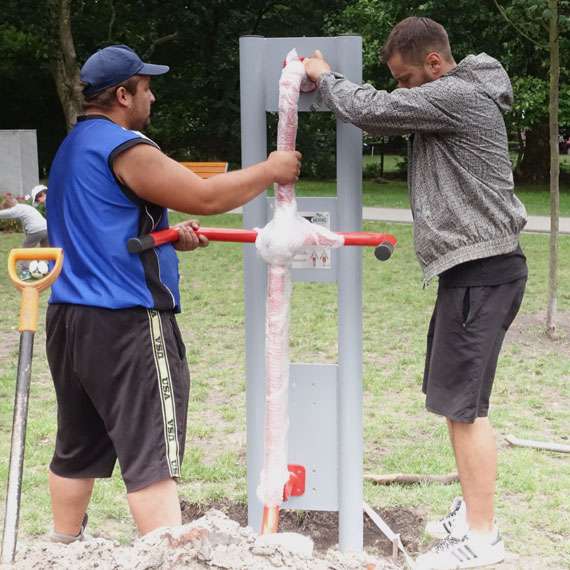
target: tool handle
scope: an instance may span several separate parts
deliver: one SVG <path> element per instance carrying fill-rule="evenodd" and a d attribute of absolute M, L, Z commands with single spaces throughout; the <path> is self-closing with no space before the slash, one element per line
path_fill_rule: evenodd
<path fill-rule="evenodd" d="M 0 556 L 0 568 L 14 568 L 13 564 L 15 556 L 18 530 L 22 484 L 27 420 L 34 336 L 34 331 L 23 331 L 20 336 L 20 345 L 14 405 L 8 481 L 6 496 L 2 548 Z"/>
<path fill-rule="evenodd" d="M 9 276 L 12 282 L 22 293 L 22 297 L 19 327 L 19 331 L 36 331 L 39 300 L 39 294 L 50 286 L 57 278 L 61 271 L 63 263 L 63 250 L 60 248 L 17 248 L 10 251 L 8 259 L 8 270 Z M 44 277 L 38 280 L 32 281 L 23 281 L 18 277 L 16 269 L 16 263 L 23 260 L 38 260 L 55 261 L 54 265 L 51 271 Z"/>

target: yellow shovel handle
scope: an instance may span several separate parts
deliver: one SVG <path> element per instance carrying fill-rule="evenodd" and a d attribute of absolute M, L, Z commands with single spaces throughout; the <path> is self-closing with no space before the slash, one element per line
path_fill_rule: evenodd
<path fill-rule="evenodd" d="M 10 250 L 8 261 L 8 270 L 9 276 L 16 288 L 22 291 L 22 300 L 19 327 L 19 331 L 36 331 L 39 300 L 39 294 L 50 286 L 57 278 L 61 271 L 63 263 L 63 250 L 60 248 L 20 248 Z M 16 271 L 16 263 L 22 260 L 55 260 L 54 268 L 44 277 L 36 281 L 24 281 L 19 278 Z"/>

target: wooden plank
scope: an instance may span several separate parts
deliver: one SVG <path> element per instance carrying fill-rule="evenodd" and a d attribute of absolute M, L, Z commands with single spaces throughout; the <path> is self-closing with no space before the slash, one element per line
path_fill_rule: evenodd
<path fill-rule="evenodd" d="M 209 178 L 218 174 L 227 172 L 228 168 L 228 162 L 179 162 L 184 166 L 189 169 L 202 178 Z"/>
<path fill-rule="evenodd" d="M 439 476 L 435 475 L 403 474 L 399 473 L 380 475 L 364 473 L 364 479 L 374 483 L 383 484 L 399 483 L 406 484 L 425 482 L 434 482 L 444 484 L 448 484 L 454 482 L 459 481 L 458 473 L 451 473 Z"/>

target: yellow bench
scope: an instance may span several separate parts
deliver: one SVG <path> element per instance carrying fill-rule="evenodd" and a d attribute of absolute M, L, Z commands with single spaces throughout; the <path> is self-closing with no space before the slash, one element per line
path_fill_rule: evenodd
<path fill-rule="evenodd" d="M 228 168 L 228 162 L 179 162 L 184 166 L 189 169 L 202 178 L 206 179 L 216 175 L 227 172 Z"/>

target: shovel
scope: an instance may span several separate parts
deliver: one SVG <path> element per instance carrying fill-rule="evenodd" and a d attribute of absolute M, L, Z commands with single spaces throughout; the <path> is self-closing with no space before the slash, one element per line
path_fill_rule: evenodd
<path fill-rule="evenodd" d="M 8 483 L 6 499 L 3 538 L 0 562 L 3 568 L 13 567 L 17 540 L 25 442 L 34 336 L 37 325 L 39 294 L 51 285 L 59 275 L 63 262 L 63 251 L 59 248 L 26 248 L 11 250 L 8 260 L 8 271 L 11 281 L 22 293 L 21 309 L 19 322 L 20 342 L 13 421 Z M 23 281 L 17 276 L 16 263 L 22 260 L 54 260 L 55 264 L 50 273 L 37 281 Z"/>

